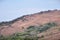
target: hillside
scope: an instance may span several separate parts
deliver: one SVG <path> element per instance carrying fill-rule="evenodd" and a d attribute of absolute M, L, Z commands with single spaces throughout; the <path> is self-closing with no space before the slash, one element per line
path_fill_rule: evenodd
<path fill-rule="evenodd" d="M 34 14 L 30 14 L 30 15 L 24 15 L 24 16 L 18 18 L 8 22 L 2 22 L 0 23 L 0 35 L 2 35 L 2 36 L 20 35 L 20 37 L 22 37 L 21 35 L 23 35 L 23 37 L 26 37 L 28 35 L 28 37 L 34 37 L 35 38 L 35 37 L 38 37 L 38 39 L 36 39 L 36 40 L 60 40 L 60 10 L 48 10 L 48 11 L 41 11 L 42 12 L 34 13 Z M 32 36 L 33 34 L 34 36 Z M 16 36 L 19 37 L 19 36 Z M 3 39 L 0 39 L 3 40 Z M 35 39 L 34 40 L 35 40 Z"/>

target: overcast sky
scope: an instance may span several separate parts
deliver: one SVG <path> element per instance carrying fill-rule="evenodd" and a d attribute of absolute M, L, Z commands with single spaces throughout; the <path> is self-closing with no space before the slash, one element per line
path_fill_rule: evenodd
<path fill-rule="evenodd" d="M 35 13 L 43 10 L 49 10 L 53 9 L 51 10 L 56 9 L 60 9 L 60 0 L 0 0 L 0 22 L 3 21 L 7 21 L 12 20 L 23 15 Z"/>

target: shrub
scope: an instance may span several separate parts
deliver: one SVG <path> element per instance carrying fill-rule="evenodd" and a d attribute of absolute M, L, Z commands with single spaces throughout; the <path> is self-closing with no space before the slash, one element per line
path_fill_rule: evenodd
<path fill-rule="evenodd" d="M 39 31 L 40 32 L 43 32 L 51 28 L 51 27 L 55 27 L 56 25 L 56 23 L 50 22 L 52 23 L 47 23 L 41 26 L 36 26 L 38 27 L 34 26 L 29 26 L 26 30 L 25 32 L 19 33 L 15 33 L 14 35 L 7 37 L 0 36 L 0 40 L 38 40 L 39 39 L 37 35 Z M 44 38 L 43 34 L 40 38 L 44 39 L 42 38 Z M 29 32 L 28 33 L 28 31 L 29 31 Z"/>

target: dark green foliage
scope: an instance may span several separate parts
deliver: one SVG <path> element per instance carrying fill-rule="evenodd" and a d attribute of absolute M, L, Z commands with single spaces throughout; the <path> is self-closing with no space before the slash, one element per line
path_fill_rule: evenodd
<path fill-rule="evenodd" d="M 25 35 L 21 36 L 17 34 L 14 35 L 9 37 L 4 38 L 6 37 L 0 37 L 0 40 L 38 40 L 38 38 L 37 37 L 29 36 L 23 36 Z"/>
<path fill-rule="evenodd" d="M 47 30 L 51 28 L 51 27 L 55 27 L 56 25 L 56 23 L 48 23 L 44 25 L 43 25 L 41 29 L 40 28 L 40 32 L 46 31 Z"/>
<path fill-rule="evenodd" d="M 2 22 L 1 21 L 0 26 L 10 25 L 10 22 Z"/>
<path fill-rule="evenodd" d="M 25 31 L 25 32 L 20 33 L 16 33 L 11 36 L 7 37 L 0 36 L 0 40 L 38 40 L 40 38 L 44 38 L 44 35 L 43 35 L 40 37 L 37 36 L 37 34 L 41 32 L 41 33 L 51 28 L 51 27 L 55 27 L 57 24 L 53 22 L 49 23 L 47 23 L 41 26 L 29 26 Z"/>
<path fill-rule="evenodd" d="M 36 27 L 34 26 L 29 26 L 26 31 L 29 32 L 33 31 L 33 29 L 34 31 Z"/>
<path fill-rule="evenodd" d="M 30 26 L 26 29 L 32 29 L 30 28 L 34 29 L 36 27 L 34 26 Z"/>
<path fill-rule="evenodd" d="M 27 28 L 28 32 L 32 31 L 36 31 L 35 30 L 39 32 L 43 32 L 51 28 L 52 27 L 58 26 L 57 25 L 57 24 L 53 22 L 49 23 L 47 23 L 41 26 L 36 26 L 38 27 L 34 26 L 30 26 Z"/>
<path fill-rule="evenodd" d="M 1 34 L 0 36 L 0 40 L 6 40 L 5 37 L 4 38 Z"/>

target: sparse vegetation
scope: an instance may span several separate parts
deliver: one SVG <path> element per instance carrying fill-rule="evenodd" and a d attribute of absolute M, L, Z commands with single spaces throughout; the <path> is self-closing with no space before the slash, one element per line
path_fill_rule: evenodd
<path fill-rule="evenodd" d="M 5 21 L 1 22 L 0 23 L 0 27 L 3 26 L 12 24 L 19 20 L 26 21 L 27 21 L 27 19 L 23 17 L 27 16 L 29 15 L 25 15 L 23 16 L 18 18 L 11 21 L 9 21 L 3 22 Z"/>
<path fill-rule="evenodd" d="M 35 36 L 28 36 L 28 34 L 25 34 L 25 35 L 22 33 L 18 33 L 11 36 L 7 37 L 5 37 L 1 36 L 0 39 L 1 40 L 37 40 L 39 39 Z"/>
<path fill-rule="evenodd" d="M 57 24 L 53 22 L 51 23 L 47 23 L 41 26 L 36 26 L 38 27 L 34 26 L 30 26 L 24 31 L 26 32 L 19 33 L 15 33 L 14 35 L 7 37 L 0 36 L 0 40 L 37 40 L 41 38 L 43 40 L 44 36 L 43 34 L 40 38 L 37 36 L 37 34 L 45 31 L 51 28 L 51 27 L 55 27 L 56 25 Z"/>
<path fill-rule="evenodd" d="M 35 30 L 39 32 L 42 32 L 47 30 L 51 28 L 51 27 L 55 27 L 57 24 L 53 22 L 51 23 L 47 23 L 41 26 L 35 27 L 37 26 L 31 26 L 27 28 L 28 31 L 32 31 L 31 30 L 35 31 Z"/>
<path fill-rule="evenodd" d="M 10 25 L 10 22 L 2 22 L 1 21 L 0 26 Z"/>

